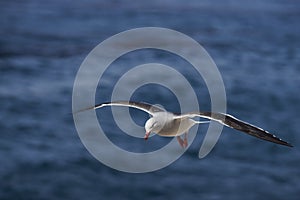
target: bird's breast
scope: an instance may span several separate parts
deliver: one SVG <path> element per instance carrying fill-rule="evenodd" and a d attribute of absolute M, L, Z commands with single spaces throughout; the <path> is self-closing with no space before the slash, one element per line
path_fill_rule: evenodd
<path fill-rule="evenodd" d="M 183 134 L 189 130 L 194 124 L 193 120 L 192 120 L 188 118 L 183 118 L 185 119 L 173 119 L 169 121 L 166 121 L 162 128 L 161 129 L 157 134 L 161 136 L 170 137 L 178 136 Z"/>

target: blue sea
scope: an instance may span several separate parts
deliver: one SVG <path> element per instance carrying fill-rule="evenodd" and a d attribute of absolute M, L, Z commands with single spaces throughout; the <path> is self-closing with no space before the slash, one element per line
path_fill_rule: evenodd
<path fill-rule="evenodd" d="M 300 119 L 299 115 L 300 107 L 300 2 L 292 0 L 249 0 L 183 1 L 177 0 L 157 1 L 111 1 L 97 0 L 83 1 L 75 0 L 59 1 L 17 0 L 13 1 L 3 0 L 0 4 L 0 137 L 0 199 L 192 199 L 300 199 Z M 208 125 L 201 126 L 193 143 L 181 157 L 169 166 L 153 172 L 139 174 L 120 172 L 101 163 L 89 153 L 80 140 L 74 124 L 72 113 L 72 94 L 74 80 L 81 64 L 92 49 L 107 38 L 123 31 L 142 27 L 163 27 L 182 32 L 200 43 L 210 55 L 218 67 L 223 79 L 227 98 L 227 112 L 243 120 L 261 127 L 275 134 L 279 137 L 293 144 L 293 148 L 278 145 L 258 139 L 225 127 L 213 151 L 203 159 L 198 158 L 199 148 Z M 112 87 L 121 75 L 134 66 L 151 62 L 158 62 L 177 67 L 187 77 L 195 89 L 200 91 L 197 95 L 203 109 L 210 110 L 211 102 L 203 80 L 198 80 L 186 61 L 168 53 L 154 50 L 141 50 L 125 55 L 111 65 L 117 66 L 107 73 L 103 88 L 99 85 L 95 100 L 97 104 L 111 99 Z M 100 112 L 110 113 L 110 109 L 97 110 L 98 119 L 108 132 L 108 137 L 122 148 L 134 151 L 150 150 L 152 146 L 159 148 L 168 143 L 169 139 L 156 136 L 146 142 L 142 139 L 124 135 L 112 120 Z M 133 94 L 132 99 L 140 101 L 162 104 L 169 111 L 178 112 L 178 102 L 171 91 L 166 88 L 154 84 L 141 87 Z M 131 110 L 133 121 L 142 126 L 149 116 L 142 113 Z M 176 80 L 170 78 L 169 85 L 178 86 Z M 127 87 L 123 85 L 125 93 Z"/>

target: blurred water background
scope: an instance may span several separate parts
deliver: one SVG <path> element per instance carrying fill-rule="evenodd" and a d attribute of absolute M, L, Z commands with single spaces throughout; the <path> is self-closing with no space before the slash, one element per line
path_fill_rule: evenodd
<path fill-rule="evenodd" d="M 0 1 L 0 132 L 0 199 L 298 199 L 300 195 L 299 111 L 300 67 L 300 30 L 299 26 L 300 14 L 300 1 L 286 0 L 270 0 L 182 1 L 178 0 L 158 1 L 104 1 L 100 0 L 82 1 L 77 0 L 59 1 L 18 0 L 14 1 Z M 180 159 L 166 168 L 152 173 L 142 174 L 128 174 L 111 169 L 102 164 L 90 155 L 81 143 L 74 126 L 71 111 L 72 89 L 77 70 L 87 54 L 98 44 L 112 35 L 132 28 L 154 26 L 170 28 L 185 33 L 203 45 L 216 63 L 223 77 L 227 95 L 228 112 L 244 120 L 262 127 L 292 143 L 295 147 L 289 148 L 262 141 L 230 129 L 225 128 L 214 150 L 204 159 L 198 160 L 198 151 L 206 126 L 201 127 L 194 143 Z M 105 83 L 107 87 L 97 93 L 97 102 L 109 100 L 112 85 L 125 69 L 140 64 L 157 61 L 170 65 L 178 66 L 194 85 L 197 89 L 205 87 L 189 69 L 186 62 L 163 52 L 149 50 L 130 53 L 114 63 L 115 66 L 125 66 L 111 70 Z M 160 103 L 173 112 L 178 112 L 178 102 L 173 100 L 175 96 L 166 88 L 155 85 L 149 85 L 141 88 L 134 94 L 133 99 Z M 133 139 L 120 133 L 110 120 L 104 119 L 103 124 L 108 127 L 112 140 L 124 148 L 141 150 L 152 145 L 161 146 L 168 140 L 159 137 L 151 138 L 147 144 L 141 139 Z M 207 91 L 202 90 L 199 94 L 203 108 L 210 109 L 210 101 Z M 138 124 L 143 124 L 148 116 L 138 113 L 141 118 L 133 117 Z M 156 90 L 156 94 L 147 95 L 147 90 L 152 87 Z M 170 80 L 170 84 L 176 84 L 176 80 Z"/>

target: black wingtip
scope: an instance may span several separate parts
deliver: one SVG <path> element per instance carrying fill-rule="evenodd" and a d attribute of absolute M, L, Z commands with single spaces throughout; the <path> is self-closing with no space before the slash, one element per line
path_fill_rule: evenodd
<path fill-rule="evenodd" d="M 286 143 L 285 145 L 289 147 L 295 147 L 293 145 L 287 142 Z"/>
<path fill-rule="evenodd" d="M 278 144 L 289 147 L 295 147 L 293 145 L 288 142 L 285 141 L 280 139 L 281 138 L 277 138 L 277 137 L 273 135 L 273 137 L 271 141 L 270 138 L 260 138 L 270 142 Z M 276 140 L 273 140 L 274 139 Z"/>
<path fill-rule="evenodd" d="M 273 138 L 277 139 L 274 141 L 270 141 L 270 140 L 268 141 L 273 142 L 284 146 L 293 147 L 293 145 L 288 142 L 285 141 L 279 138 L 274 135 L 273 134 Z"/>
<path fill-rule="evenodd" d="M 71 113 L 74 115 L 79 113 L 82 112 L 89 110 L 96 109 L 94 108 L 98 105 L 94 106 L 88 108 L 82 109 Z"/>
<path fill-rule="evenodd" d="M 276 143 L 278 144 L 289 147 L 295 147 L 293 145 L 287 142 L 279 142 L 281 143 Z"/>

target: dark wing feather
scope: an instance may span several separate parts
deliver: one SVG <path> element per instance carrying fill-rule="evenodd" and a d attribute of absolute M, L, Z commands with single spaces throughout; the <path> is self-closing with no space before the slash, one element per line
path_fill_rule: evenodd
<path fill-rule="evenodd" d="M 195 117 L 197 116 L 210 119 L 218 122 L 231 128 L 235 129 L 253 136 L 264 140 L 283 145 L 291 147 L 294 147 L 289 143 L 284 141 L 272 134 L 260 128 L 248 123 L 242 121 L 230 115 L 226 114 L 219 113 L 205 112 L 191 112 L 193 113 L 188 113 L 181 116 L 186 116 Z"/>

